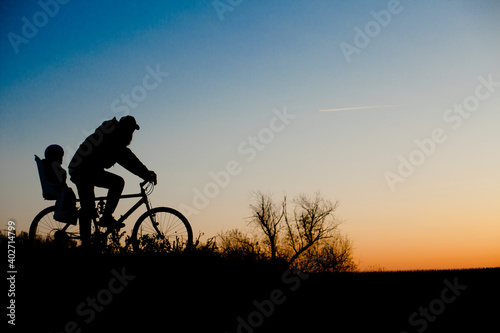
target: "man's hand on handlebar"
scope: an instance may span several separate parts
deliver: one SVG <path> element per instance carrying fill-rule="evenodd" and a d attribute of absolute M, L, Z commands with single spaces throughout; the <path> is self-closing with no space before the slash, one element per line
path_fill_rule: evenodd
<path fill-rule="evenodd" d="M 145 180 L 149 182 L 152 182 L 155 186 L 157 183 L 157 176 L 155 172 L 151 171 L 149 171 L 149 175 L 148 176 Z"/>

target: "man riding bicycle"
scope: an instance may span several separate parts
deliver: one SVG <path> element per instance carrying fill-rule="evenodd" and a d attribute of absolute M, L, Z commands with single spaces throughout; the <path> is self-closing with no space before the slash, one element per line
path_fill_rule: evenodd
<path fill-rule="evenodd" d="M 68 167 L 71 180 L 76 184 L 81 204 L 80 230 L 82 245 L 88 245 L 91 229 L 91 219 L 96 217 L 94 186 L 108 189 L 107 202 L 102 216 L 98 224 L 105 227 L 120 228 L 125 225 L 116 221 L 112 215 L 117 207 L 125 183 L 122 177 L 106 171 L 105 170 L 117 163 L 136 175 L 147 181 L 151 181 L 156 184 L 157 178 L 156 174 L 148 169 L 127 146 L 131 143 L 134 131 L 140 129 L 133 116 L 124 116 L 118 122 L 115 118 L 104 122 L 97 128 L 95 132 L 86 138 L 74 155 Z"/>

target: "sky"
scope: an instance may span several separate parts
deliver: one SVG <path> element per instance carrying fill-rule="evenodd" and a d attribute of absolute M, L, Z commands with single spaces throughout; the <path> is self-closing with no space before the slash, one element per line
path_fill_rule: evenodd
<path fill-rule="evenodd" d="M 52 203 L 43 200 L 33 156 L 42 156 L 47 145 L 60 144 L 65 150 L 64 167 L 68 164 L 79 144 L 105 120 L 131 114 L 141 126 L 130 147 L 147 167 L 157 173 L 159 182 L 151 198 L 153 205 L 176 207 L 188 216 L 195 233 L 209 237 L 233 228 L 251 232 L 248 222 L 253 190 L 271 194 L 275 200 L 320 192 L 323 197 L 340 203 L 335 215 L 342 223 L 339 229 L 353 240 L 354 258 L 360 269 L 432 269 L 500 266 L 500 142 L 500 1 L 463 1 L 297 1 L 98 1 L 5 1 L 1 2 L 0 45 L 0 218 L 3 225 L 15 219 L 18 231 L 27 231 L 35 214 Z M 140 179 L 117 165 L 109 170 L 126 178 L 125 193 L 137 193 Z M 116 215 L 128 209 L 134 202 L 122 200 Z"/>

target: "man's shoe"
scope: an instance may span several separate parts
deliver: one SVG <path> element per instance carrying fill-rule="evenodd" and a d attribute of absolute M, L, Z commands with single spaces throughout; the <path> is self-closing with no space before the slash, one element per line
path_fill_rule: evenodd
<path fill-rule="evenodd" d="M 110 216 L 104 216 L 100 218 L 99 223 L 98 223 L 100 227 L 104 227 L 108 228 L 119 229 L 125 226 L 125 224 L 123 223 L 121 223 L 115 220 L 113 216 L 109 215 Z"/>

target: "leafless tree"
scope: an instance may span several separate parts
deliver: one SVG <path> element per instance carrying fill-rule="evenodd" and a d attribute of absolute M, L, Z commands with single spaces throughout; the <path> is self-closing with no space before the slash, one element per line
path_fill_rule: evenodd
<path fill-rule="evenodd" d="M 293 263 L 298 257 L 312 246 L 320 241 L 334 236 L 333 232 L 339 224 L 336 220 L 333 214 L 338 206 L 338 202 L 333 203 L 323 198 L 318 192 L 311 198 L 305 195 L 300 195 L 294 200 L 295 208 L 292 216 L 288 216 L 287 209 L 287 200 L 286 195 L 280 204 L 275 204 L 271 196 L 258 191 L 254 195 L 255 203 L 250 205 L 252 213 L 249 223 L 257 227 L 265 235 L 265 243 L 269 246 L 269 250 L 272 260 L 278 256 L 283 257 L 288 259 L 289 264 Z"/>
<path fill-rule="evenodd" d="M 330 238 L 334 236 L 333 232 L 340 224 L 333 215 L 338 206 L 338 202 L 333 203 L 321 197 L 320 193 L 316 193 L 314 197 L 311 198 L 305 195 L 301 195 L 293 201 L 296 205 L 293 216 L 290 220 L 285 213 L 285 218 L 287 237 L 288 242 L 294 253 L 288 261 L 290 265 L 303 253 L 320 240 Z M 284 207 L 287 207 L 285 202 Z"/>
<path fill-rule="evenodd" d="M 275 260 L 278 249 L 277 245 L 283 219 L 286 213 L 285 209 L 285 205 L 279 206 L 273 203 L 272 197 L 261 192 L 255 192 L 254 195 L 256 203 L 249 205 L 252 213 L 249 223 L 259 228 L 264 234 L 266 238 L 266 244 L 269 244 L 271 258 Z M 284 201 L 286 203 L 286 196 Z"/>

